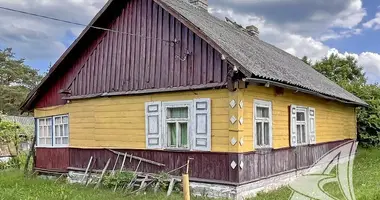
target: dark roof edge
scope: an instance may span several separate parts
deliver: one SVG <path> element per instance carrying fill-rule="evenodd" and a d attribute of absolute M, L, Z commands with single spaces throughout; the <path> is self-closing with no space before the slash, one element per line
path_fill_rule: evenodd
<path fill-rule="evenodd" d="M 308 89 L 297 86 L 295 86 L 288 84 L 278 82 L 270 80 L 255 78 L 246 78 L 242 80 L 246 82 L 257 83 L 268 83 L 274 86 L 280 87 L 293 90 L 299 91 L 303 93 L 309 94 L 320 97 L 325 99 L 337 101 L 345 104 L 349 104 L 359 106 L 368 107 L 368 104 L 365 103 L 365 104 L 357 102 L 349 101 L 335 97 Z"/>
<path fill-rule="evenodd" d="M 48 73 L 34 89 L 29 93 L 27 97 L 22 103 L 20 106 L 20 110 L 24 112 L 30 110 L 30 106 L 37 96 L 38 91 L 45 83 L 50 77 L 62 62 L 68 55 L 72 50 L 87 33 L 91 28 L 94 24 L 102 15 L 108 8 L 114 0 L 108 0 L 106 4 L 103 7 L 96 15 L 81 33 L 78 37 L 60 57 L 51 68 Z"/>

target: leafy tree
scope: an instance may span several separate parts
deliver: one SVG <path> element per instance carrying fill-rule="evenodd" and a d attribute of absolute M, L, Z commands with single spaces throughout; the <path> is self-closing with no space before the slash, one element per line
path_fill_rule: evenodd
<path fill-rule="evenodd" d="M 334 54 L 324 58 L 320 61 L 317 61 L 312 67 L 345 89 L 368 103 L 369 107 L 362 107 L 357 109 L 358 139 L 363 146 L 380 146 L 380 88 L 378 84 L 368 84 L 365 75 L 363 71 L 363 67 L 359 66 L 356 59 L 350 56 L 343 58 Z"/>
<path fill-rule="evenodd" d="M 0 51 L 0 112 L 10 115 L 19 115 L 19 110 L 18 108 L 30 90 L 36 86 L 43 77 L 38 73 L 38 70 L 32 68 L 24 64 L 24 59 L 16 59 L 14 54 L 11 48 L 8 48 Z"/>
<path fill-rule="evenodd" d="M 357 84 L 362 85 L 366 84 L 365 74 L 362 67 L 358 66 L 357 60 L 353 57 L 349 56 L 344 58 L 342 58 L 335 54 L 333 54 L 328 57 L 323 58 L 322 60 L 317 62 L 313 67 L 318 71 L 333 81 L 344 87 L 344 85 L 349 84 Z"/>

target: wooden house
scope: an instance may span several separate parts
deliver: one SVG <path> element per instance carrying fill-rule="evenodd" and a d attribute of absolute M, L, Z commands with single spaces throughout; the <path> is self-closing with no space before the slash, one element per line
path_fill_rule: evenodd
<path fill-rule="evenodd" d="M 58 60 L 37 88 L 33 90 L 22 105 L 23 111 L 35 111 L 37 144 L 35 168 L 67 172 L 72 169 L 86 168 L 90 156 L 96 158 L 95 169 L 102 169 L 109 158 L 113 158 L 110 167 L 117 158 L 109 149 L 125 152 L 164 164 L 162 168 L 144 162 L 138 170 L 145 172 L 168 171 L 184 165 L 189 157 L 194 158 L 189 167 L 192 184 L 226 187 L 234 195 L 246 195 L 261 182 L 264 186 L 285 175 L 307 168 L 326 152 L 348 140 L 355 140 L 357 131 L 355 107 L 367 105 L 363 101 L 340 87 L 297 58 L 259 39 L 258 30 L 251 27 L 245 29 L 232 22 L 218 19 L 207 12 L 207 0 L 110 0 L 91 22 L 78 38 Z M 132 162 L 125 167 L 134 169 L 138 163 Z"/>

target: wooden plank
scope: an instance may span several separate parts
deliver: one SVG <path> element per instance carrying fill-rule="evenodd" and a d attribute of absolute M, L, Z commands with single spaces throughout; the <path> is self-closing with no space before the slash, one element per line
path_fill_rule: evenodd
<path fill-rule="evenodd" d="M 189 50 L 188 43 L 188 29 L 179 22 L 180 23 L 178 23 L 181 28 L 181 41 L 182 45 L 181 52 L 181 56 L 185 58 L 187 60 L 181 61 L 179 76 L 180 80 L 178 81 L 180 82 L 178 86 L 184 86 L 188 84 L 188 79 L 189 75 L 188 68 L 188 59 L 189 59 L 193 56 L 187 54 L 188 52 L 188 50 L 190 54 L 191 50 Z"/>
<path fill-rule="evenodd" d="M 95 187 L 95 189 L 99 188 L 104 176 L 107 169 L 110 163 L 111 159 L 112 158 L 109 158 L 105 166 L 99 179 Z"/>
<path fill-rule="evenodd" d="M 179 86 L 180 78 L 181 56 L 182 58 L 181 49 L 183 42 L 181 36 L 181 25 L 179 21 L 177 20 L 172 16 L 170 16 L 170 39 L 174 41 L 174 40 L 179 41 L 176 43 L 172 45 L 175 45 L 170 48 L 170 60 L 169 81 L 169 86 Z"/>
<path fill-rule="evenodd" d="M 207 45 L 207 75 L 208 79 L 207 77 L 207 83 L 209 83 L 213 82 L 214 78 L 214 50 L 211 45 Z"/>
<path fill-rule="evenodd" d="M 161 39 L 163 38 L 163 11 L 162 7 L 157 6 L 158 11 L 158 15 L 157 20 L 158 20 L 157 27 L 157 38 L 161 40 L 158 41 L 157 42 L 157 49 L 156 54 L 157 52 L 156 61 L 156 69 L 155 86 L 162 89 L 163 85 L 161 82 L 161 76 L 166 76 L 166 74 L 162 71 L 165 71 L 161 68 L 162 64 L 162 48 L 163 42 Z"/>
<path fill-rule="evenodd" d="M 81 182 L 83 182 L 87 175 L 89 169 L 92 163 L 93 157 L 94 156 L 91 156 L 88 164 L 86 170 L 82 179 Z"/>
<path fill-rule="evenodd" d="M 174 187 L 175 183 L 176 180 L 173 178 L 172 178 L 169 185 L 167 193 L 167 196 L 170 196 Z"/>
<path fill-rule="evenodd" d="M 138 89 L 140 90 L 145 89 L 145 76 L 149 76 L 149 74 L 146 74 L 146 57 L 150 57 L 145 55 L 147 55 L 147 39 L 143 37 L 142 37 L 140 41 L 140 51 L 139 72 L 138 77 L 139 85 Z M 148 36 L 147 35 L 147 16 L 146 18 L 147 12 L 147 0 L 140 0 L 140 8 L 141 6 L 140 15 L 140 22 L 141 20 L 140 29 L 141 30 L 140 35 Z"/>
<path fill-rule="evenodd" d="M 143 162 L 155 165 L 164 167 L 166 165 L 161 163 L 160 163 L 150 160 L 140 157 L 127 154 L 128 153 L 123 153 L 119 152 L 109 149 L 108 150 L 116 154 L 120 154 L 120 155 L 124 156 L 124 161 L 122 162 L 124 162 L 126 157 L 130 157 L 128 158 L 139 160 Z"/>

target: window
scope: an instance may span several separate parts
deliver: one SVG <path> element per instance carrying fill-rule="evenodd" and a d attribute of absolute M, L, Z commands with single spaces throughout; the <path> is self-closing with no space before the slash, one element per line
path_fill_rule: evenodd
<path fill-rule="evenodd" d="M 37 131 L 38 141 L 37 146 L 42 147 L 64 147 L 69 145 L 69 126 L 68 128 L 69 122 L 67 114 L 62 116 L 57 116 L 46 118 L 42 118 L 37 120 L 38 126 L 38 133 Z"/>
<path fill-rule="evenodd" d="M 272 107 L 271 102 L 258 100 L 255 100 L 254 103 L 254 132 L 255 148 L 271 148 L 272 146 Z"/>
<path fill-rule="evenodd" d="M 290 142 L 292 147 L 297 146 L 303 145 L 314 144 L 316 143 L 315 118 L 315 109 L 310 107 L 307 107 L 292 105 L 290 109 L 290 128 L 291 134 L 290 138 L 291 138 Z"/>
<path fill-rule="evenodd" d="M 52 144 L 52 122 L 51 118 L 45 118 L 41 119 L 38 119 L 38 145 L 41 146 L 51 146 Z"/>
<path fill-rule="evenodd" d="M 54 117 L 54 136 L 55 146 L 68 145 L 69 143 L 69 137 L 68 120 L 68 116 L 57 116 L 59 117 Z"/>
<path fill-rule="evenodd" d="M 166 118 L 167 142 L 167 147 L 172 148 L 182 148 L 187 149 L 189 146 L 189 139 L 188 135 L 189 129 L 188 123 L 189 125 L 189 107 L 167 107 L 166 114 L 167 112 Z"/>
<path fill-rule="evenodd" d="M 146 102 L 146 145 L 148 149 L 173 149 L 184 150 L 207 151 L 211 151 L 211 114 L 210 99 L 194 99 L 196 100 L 185 101 L 163 102 Z"/>
<path fill-rule="evenodd" d="M 296 115 L 296 121 L 297 139 L 297 144 L 299 145 L 303 145 L 308 144 L 307 135 L 307 129 L 306 112 L 306 108 L 297 108 Z"/>

